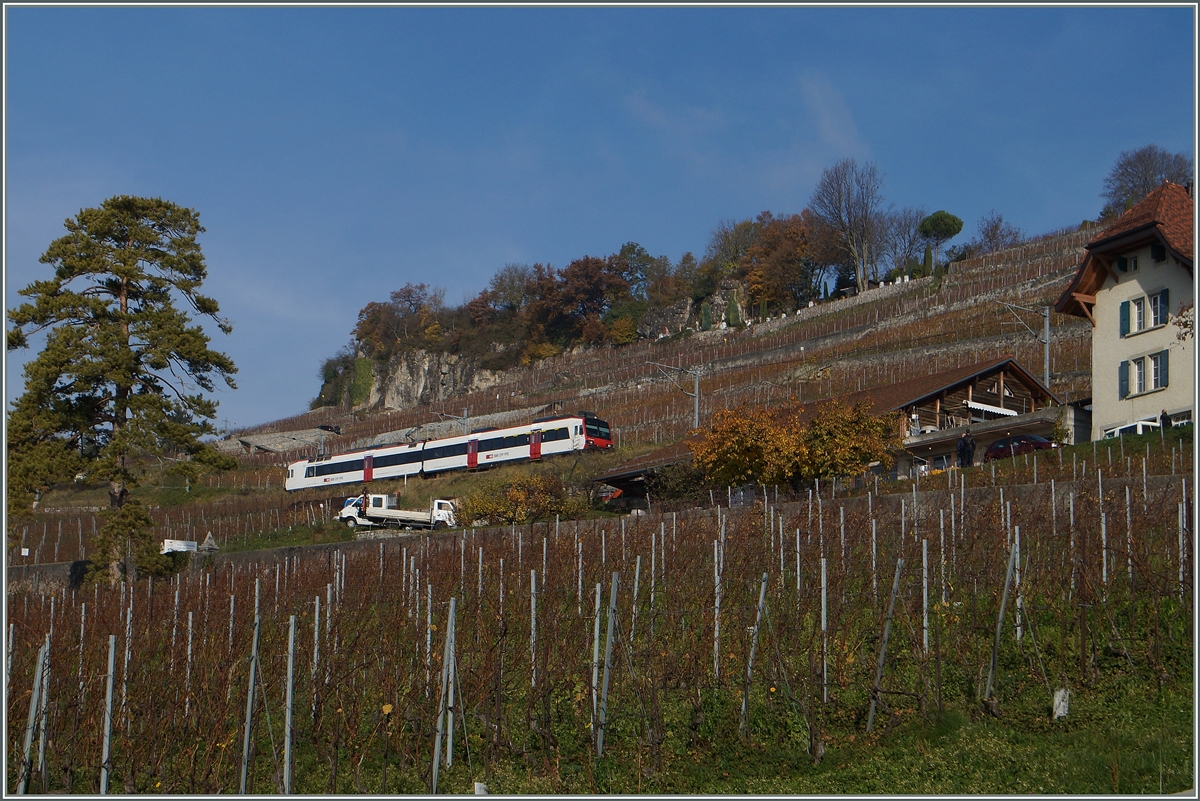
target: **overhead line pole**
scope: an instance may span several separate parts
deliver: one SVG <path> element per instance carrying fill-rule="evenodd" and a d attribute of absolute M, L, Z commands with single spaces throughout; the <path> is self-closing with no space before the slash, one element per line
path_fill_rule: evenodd
<path fill-rule="evenodd" d="M 700 378 L 702 368 L 699 367 L 689 370 L 678 367 L 652 362 L 646 362 L 646 364 L 658 367 L 663 372 L 665 377 L 669 380 L 686 395 L 692 396 L 694 401 L 693 420 L 693 428 L 699 428 Z M 668 369 L 691 375 L 694 380 L 694 387 L 693 392 L 688 392 L 671 377 L 664 372 Z"/>
<path fill-rule="evenodd" d="M 1044 385 L 1048 391 L 1050 388 L 1050 307 L 1046 306 L 1039 310 L 1008 303 L 1003 301 L 996 301 L 1009 309 L 1017 320 L 1044 346 Z M 1017 315 L 1014 309 L 1018 309 L 1043 316 L 1043 332 L 1041 337 L 1023 320 Z"/>

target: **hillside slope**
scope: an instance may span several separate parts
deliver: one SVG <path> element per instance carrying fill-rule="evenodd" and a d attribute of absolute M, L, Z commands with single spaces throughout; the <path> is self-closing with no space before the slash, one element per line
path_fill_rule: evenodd
<path fill-rule="evenodd" d="M 1041 310 L 1057 298 L 1081 259 L 1091 230 L 1058 235 L 955 264 L 940 282 L 926 278 L 868 291 L 859 296 L 819 304 L 792 315 L 752 324 L 746 328 L 687 332 L 679 336 L 624 346 L 577 350 L 505 372 L 497 385 L 421 408 L 375 413 L 322 409 L 242 432 L 248 434 L 338 425 L 342 433 L 326 443 L 334 452 L 365 445 L 384 432 L 420 425 L 442 417 L 475 416 L 558 403 L 568 410 L 589 409 L 609 420 L 622 444 L 672 442 L 691 428 L 693 402 L 649 362 L 703 370 L 700 414 L 702 425 L 715 410 L 747 403 L 768 404 L 788 398 L 822 399 L 1010 353 L 1039 377 L 1043 366 L 1042 347 L 999 301 Z M 1090 328 L 1085 321 L 1051 313 L 1052 390 L 1072 401 L 1090 394 Z M 1024 320 L 1040 333 L 1040 315 L 1025 313 Z"/>

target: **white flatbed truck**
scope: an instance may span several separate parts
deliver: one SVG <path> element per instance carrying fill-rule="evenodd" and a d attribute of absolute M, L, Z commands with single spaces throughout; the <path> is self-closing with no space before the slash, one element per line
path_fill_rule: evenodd
<path fill-rule="evenodd" d="M 439 530 L 456 526 L 455 509 L 452 500 L 432 499 L 428 510 L 409 510 L 397 508 L 395 496 L 376 494 L 365 494 L 347 498 L 338 516 L 349 528 L 366 527 L 382 527 Z"/>

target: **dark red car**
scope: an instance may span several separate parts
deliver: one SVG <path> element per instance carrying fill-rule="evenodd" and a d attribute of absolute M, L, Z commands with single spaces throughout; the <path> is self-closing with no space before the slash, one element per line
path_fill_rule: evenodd
<path fill-rule="evenodd" d="M 983 463 L 1029 453 L 1039 450 L 1057 448 L 1057 444 L 1045 438 L 1035 435 L 1023 434 L 1002 438 L 992 443 L 986 450 L 983 456 Z"/>

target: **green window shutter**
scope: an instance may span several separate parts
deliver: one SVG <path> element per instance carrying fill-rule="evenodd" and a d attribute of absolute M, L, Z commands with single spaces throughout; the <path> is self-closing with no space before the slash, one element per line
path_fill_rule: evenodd
<path fill-rule="evenodd" d="M 1127 258 L 1122 256 L 1117 258 L 1116 265 L 1117 269 L 1123 272 L 1127 272 L 1128 268 L 1128 262 Z"/>
<path fill-rule="evenodd" d="M 1129 335 L 1130 331 L 1130 301 L 1125 301 L 1120 304 L 1119 312 L 1120 328 L 1120 336 L 1125 337 Z"/>
<path fill-rule="evenodd" d="M 1162 318 L 1162 322 L 1166 323 L 1169 319 L 1170 310 L 1169 297 L 1169 290 L 1164 288 L 1160 294 L 1160 306 Z"/>
<path fill-rule="evenodd" d="M 1169 356 L 1169 351 L 1164 350 L 1159 353 L 1160 373 L 1160 381 L 1159 386 L 1163 387 L 1167 387 L 1169 383 L 1169 372 L 1168 368 Z"/>
<path fill-rule="evenodd" d="M 1119 399 L 1123 399 L 1127 397 L 1129 393 L 1129 362 L 1126 360 L 1119 363 L 1118 369 Z"/>

